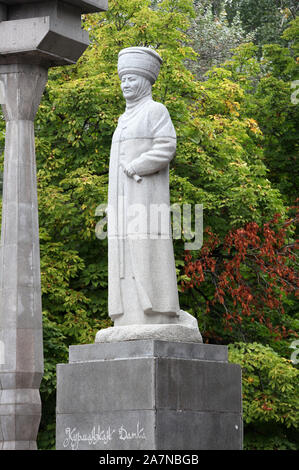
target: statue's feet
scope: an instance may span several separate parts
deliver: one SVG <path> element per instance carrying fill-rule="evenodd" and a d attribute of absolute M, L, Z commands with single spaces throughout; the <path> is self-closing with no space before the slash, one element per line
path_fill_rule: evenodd
<path fill-rule="evenodd" d="M 199 331 L 198 327 L 198 323 L 195 317 L 190 314 L 189 313 L 182 310 L 180 310 L 179 318 L 177 323 L 180 325 L 186 326 L 186 327 L 195 329 L 198 331 Z"/>
<path fill-rule="evenodd" d="M 181 310 L 179 319 L 177 323 L 153 324 L 136 324 L 111 327 L 98 331 L 95 341 L 96 343 L 141 340 L 149 340 L 147 339 L 174 342 L 202 342 L 202 337 L 199 331 L 196 319 L 191 315 Z"/>

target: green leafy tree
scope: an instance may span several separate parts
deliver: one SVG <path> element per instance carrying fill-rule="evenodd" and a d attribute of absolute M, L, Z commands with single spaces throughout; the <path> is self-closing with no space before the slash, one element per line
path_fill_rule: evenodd
<path fill-rule="evenodd" d="M 291 364 L 290 360 L 281 357 L 269 347 L 256 343 L 236 343 L 229 346 L 229 360 L 242 366 L 243 415 L 246 428 L 244 446 L 244 450 L 297 450 L 299 419 L 299 409 L 298 370 Z"/>
<path fill-rule="evenodd" d="M 196 74 L 198 78 L 203 79 L 205 73 L 213 66 L 219 65 L 233 55 L 233 50 L 242 43 L 252 42 L 254 38 L 254 32 L 245 33 L 239 16 L 237 13 L 229 24 L 223 2 L 219 2 L 216 6 L 208 2 L 200 2 L 196 3 L 195 8 L 196 15 L 192 22 L 191 27 L 188 32 L 188 34 L 192 40 L 193 48 L 198 55 L 197 61 L 189 61 L 189 68 Z"/>
<path fill-rule="evenodd" d="M 259 0 L 258 2 L 254 0 L 227 0 L 225 6 L 230 23 L 236 15 L 239 15 L 243 27 L 246 33 L 254 32 L 256 44 L 261 45 L 269 43 L 281 43 L 281 35 L 288 26 L 288 23 L 292 20 L 296 18 L 299 8 L 297 0 Z"/>
<path fill-rule="evenodd" d="M 252 44 L 241 45 L 231 59 L 226 62 L 225 67 L 232 73 L 231 80 L 241 85 L 245 92 L 246 107 L 246 114 L 257 122 L 262 132 L 262 143 L 264 151 L 264 160 L 269 171 L 269 178 L 285 197 L 286 204 L 294 205 L 297 195 L 297 189 L 299 185 L 298 148 L 298 142 L 297 131 L 299 123 L 299 109 L 295 94 L 296 79 L 298 74 L 299 18 L 291 22 L 282 37 L 288 45 L 284 46 L 272 44 L 263 46 L 263 57 L 259 60 L 257 47 Z"/>

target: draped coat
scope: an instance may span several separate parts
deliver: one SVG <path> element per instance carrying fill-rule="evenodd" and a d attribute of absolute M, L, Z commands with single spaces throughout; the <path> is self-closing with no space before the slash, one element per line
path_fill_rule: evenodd
<path fill-rule="evenodd" d="M 120 283 L 125 271 L 124 249 L 128 253 L 140 305 L 145 314 L 155 312 L 173 317 L 178 315 L 180 310 L 178 298 L 177 283 L 171 233 L 169 206 L 169 163 L 175 155 L 176 147 L 176 134 L 169 114 L 165 106 L 152 100 L 151 96 L 143 99 L 134 109 L 120 117 L 112 140 L 109 173 L 108 210 L 108 240 L 109 314 L 112 319 L 124 313 L 123 300 L 120 287 Z M 129 163 L 143 180 L 139 183 L 133 178 L 126 175 L 123 170 Z M 163 215 L 157 218 L 157 211 L 160 206 Z"/>

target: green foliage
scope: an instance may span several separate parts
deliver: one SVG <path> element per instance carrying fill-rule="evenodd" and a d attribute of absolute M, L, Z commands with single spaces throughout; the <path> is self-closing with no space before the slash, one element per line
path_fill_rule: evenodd
<path fill-rule="evenodd" d="M 289 25 L 289 26 L 284 32 L 282 36 L 283 39 L 288 42 L 288 45 L 292 53 L 295 57 L 298 57 L 299 53 L 299 17 L 297 16 Z"/>
<path fill-rule="evenodd" d="M 43 333 L 45 362 L 44 369 L 44 373 L 40 389 L 42 398 L 42 417 L 38 437 L 38 448 L 45 449 L 55 449 L 55 413 L 56 397 L 53 392 L 56 388 L 56 365 L 59 363 L 63 363 L 67 362 L 68 356 L 68 348 L 65 341 L 65 337 L 62 333 L 61 328 L 54 322 L 49 320 L 47 316 L 48 312 L 44 310 L 43 319 Z"/>
<path fill-rule="evenodd" d="M 257 122 L 262 133 L 262 141 L 264 160 L 269 171 L 269 178 L 274 186 L 285 196 L 286 203 L 294 204 L 297 194 L 299 169 L 298 164 L 298 144 L 297 131 L 299 123 L 299 107 L 292 98 L 293 90 L 292 86 L 298 75 L 298 60 L 295 54 L 299 37 L 298 20 L 292 22 L 283 37 L 289 40 L 289 47 L 283 47 L 279 45 L 264 45 L 262 61 L 257 59 L 257 48 L 251 44 L 240 46 L 233 57 L 225 63 L 225 67 L 232 73 L 231 80 L 240 85 L 245 91 L 245 107 L 247 116 Z"/>
<path fill-rule="evenodd" d="M 295 0 L 259 0 L 258 2 L 255 0 L 228 0 L 225 4 L 225 6 L 229 19 L 231 22 L 236 15 L 240 15 L 241 22 L 243 27 L 247 33 L 254 32 L 256 43 L 260 45 L 279 42 L 281 41 L 280 37 L 284 30 L 288 25 L 289 21 L 295 18 L 298 11 L 298 2 Z"/>
<path fill-rule="evenodd" d="M 242 369 L 243 416 L 245 427 L 245 449 L 265 450 L 270 449 L 284 450 L 286 449 L 295 450 L 298 439 L 299 415 L 299 391 L 298 370 L 292 365 L 291 361 L 281 357 L 269 347 L 256 343 L 236 343 L 229 346 L 229 360 L 234 363 L 240 364 Z"/>
<path fill-rule="evenodd" d="M 198 78 L 203 79 L 205 73 L 212 67 L 221 64 L 233 54 L 233 50 L 242 43 L 251 42 L 254 38 L 254 32 L 246 33 L 244 30 L 238 14 L 237 13 L 229 25 L 223 2 L 220 1 L 217 6 L 213 3 L 201 1 L 195 4 L 195 8 L 196 16 L 193 20 L 188 33 L 192 41 L 192 45 L 198 56 L 196 61 L 190 61 L 188 65 L 191 70 L 196 74 Z"/>

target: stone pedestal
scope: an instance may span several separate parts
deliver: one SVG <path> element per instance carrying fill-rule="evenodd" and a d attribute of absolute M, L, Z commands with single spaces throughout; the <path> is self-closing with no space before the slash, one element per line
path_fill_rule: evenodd
<path fill-rule="evenodd" d="M 242 449 L 241 381 L 241 373 L 240 366 L 228 363 L 227 354 L 227 347 L 194 343 L 181 343 L 153 340 L 140 340 L 77 346 L 70 347 L 69 364 L 57 365 L 57 410 L 56 449 L 103 450 L 184 450 Z"/>

